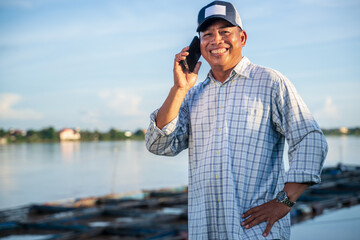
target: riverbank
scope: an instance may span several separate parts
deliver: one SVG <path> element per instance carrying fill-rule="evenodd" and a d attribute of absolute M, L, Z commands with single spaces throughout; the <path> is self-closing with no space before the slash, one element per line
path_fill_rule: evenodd
<path fill-rule="evenodd" d="M 56 130 L 52 127 L 48 127 L 40 130 L 32 130 L 10 129 L 8 130 L 0 129 L 0 145 L 15 143 L 54 143 L 59 142 L 63 140 L 68 140 L 85 142 L 94 141 L 108 141 L 131 140 L 144 140 L 146 130 L 142 129 L 139 129 L 133 132 L 126 130 L 119 130 L 112 128 L 107 132 L 94 131 L 75 129 L 66 128 L 61 130 Z M 360 136 L 360 127 L 346 128 L 348 127 L 339 127 L 341 128 L 322 129 L 325 136 Z"/>
<path fill-rule="evenodd" d="M 133 132 L 126 130 L 119 130 L 112 128 L 107 132 L 80 130 L 80 128 L 73 129 L 69 128 L 65 128 L 60 130 L 56 130 L 52 127 L 48 127 L 40 130 L 32 130 L 10 129 L 6 132 L 4 129 L 0 129 L 0 145 L 15 143 L 55 143 L 63 141 L 79 141 L 83 142 L 96 141 L 108 141 L 131 140 L 143 140 L 145 136 L 145 130 L 139 129 Z"/>

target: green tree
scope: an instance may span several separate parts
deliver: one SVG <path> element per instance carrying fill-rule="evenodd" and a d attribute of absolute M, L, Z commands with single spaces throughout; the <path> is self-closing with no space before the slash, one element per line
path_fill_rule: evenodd
<path fill-rule="evenodd" d="M 138 131 L 135 131 L 134 135 L 138 138 L 144 138 L 145 136 L 144 131 L 140 129 L 136 130 Z"/>
<path fill-rule="evenodd" d="M 44 129 L 43 128 L 40 132 L 40 135 L 41 139 L 49 141 L 54 141 L 59 139 L 58 136 L 58 134 L 53 127 L 49 127 Z"/>
<path fill-rule="evenodd" d="M 8 134 L 7 133 L 4 129 L 0 129 L 0 137 L 4 137 Z"/>
<path fill-rule="evenodd" d="M 27 131 L 27 135 L 26 135 L 28 143 L 29 142 L 37 142 L 41 141 L 41 139 L 39 135 L 40 135 L 39 132 L 32 129 L 30 129 Z"/>
<path fill-rule="evenodd" d="M 108 136 L 109 134 L 111 140 L 121 140 L 126 139 L 124 132 L 116 130 L 117 129 L 111 128 L 108 133 Z"/>

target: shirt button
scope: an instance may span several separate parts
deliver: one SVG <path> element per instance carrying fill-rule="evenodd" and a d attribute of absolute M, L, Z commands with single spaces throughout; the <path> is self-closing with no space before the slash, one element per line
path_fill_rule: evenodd
<path fill-rule="evenodd" d="M 221 152 L 218 150 L 217 149 L 216 154 L 219 154 Z"/>
<path fill-rule="evenodd" d="M 234 82 L 236 80 L 232 79 L 231 81 Z"/>
<path fill-rule="evenodd" d="M 216 173 L 215 178 L 219 178 L 219 175 L 217 174 Z"/>
<path fill-rule="evenodd" d="M 218 197 L 217 202 L 220 202 L 220 198 L 219 199 Z"/>
<path fill-rule="evenodd" d="M 221 130 L 221 128 L 218 128 L 219 133 Z"/>
<path fill-rule="evenodd" d="M 219 106 L 220 109 L 224 108 L 222 107 L 224 106 Z"/>

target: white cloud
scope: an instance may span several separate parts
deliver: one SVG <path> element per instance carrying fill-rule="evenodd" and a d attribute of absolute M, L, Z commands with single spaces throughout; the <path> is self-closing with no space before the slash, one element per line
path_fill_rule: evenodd
<path fill-rule="evenodd" d="M 314 115 L 316 119 L 320 122 L 327 123 L 332 123 L 339 122 L 339 121 L 341 118 L 341 114 L 339 108 L 335 103 L 334 105 L 332 98 L 328 96 L 327 98 L 326 96 L 325 102 L 322 108 L 317 111 L 314 112 Z"/>
<path fill-rule="evenodd" d="M 14 106 L 22 100 L 21 96 L 17 94 L 6 93 L 4 94 L 0 94 L 0 119 L 15 120 L 38 120 L 43 118 L 43 114 L 31 109 L 14 109 Z"/>
<path fill-rule="evenodd" d="M 118 115 L 127 116 L 137 116 L 144 115 L 144 113 L 139 109 L 142 98 L 139 96 L 130 92 L 128 92 L 122 89 L 114 89 L 110 90 L 104 90 L 100 92 L 99 93 L 99 97 L 103 100 L 104 100 L 107 107 L 114 113 Z"/>

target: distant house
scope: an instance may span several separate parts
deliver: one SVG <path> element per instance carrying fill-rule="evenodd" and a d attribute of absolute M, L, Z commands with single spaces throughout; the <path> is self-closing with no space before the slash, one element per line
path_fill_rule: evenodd
<path fill-rule="evenodd" d="M 349 129 L 346 127 L 340 127 L 339 130 L 340 133 L 343 134 L 348 134 L 349 133 Z"/>
<path fill-rule="evenodd" d="M 8 143 L 6 142 L 8 142 L 6 137 L 0 137 L 0 145 L 4 145 Z"/>
<path fill-rule="evenodd" d="M 80 140 L 81 136 L 80 137 L 80 132 L 77 130 L 72 129 L 68 128 L 66 128 L 62 129 L 59 133 L 59 136 L 61 141 L 74 140 Z"/>

